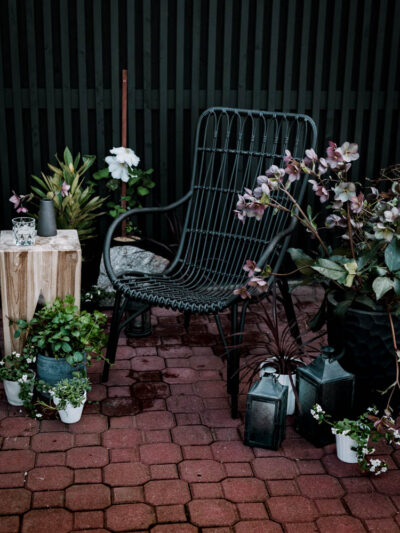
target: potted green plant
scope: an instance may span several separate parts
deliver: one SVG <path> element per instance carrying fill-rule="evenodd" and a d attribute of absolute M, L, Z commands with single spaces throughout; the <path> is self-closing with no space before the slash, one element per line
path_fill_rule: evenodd
<path fill-rule="evenodd" d="M 370 407 L 356 419 L 352 420 L 347 418 L 334 422 L 331 416 L 324 411 L 320 405 L 316 404 L 311 410 L 312 416 L 320 423 L 325 422 L 332 426 L 332 433 L 336 436 L 337 455 L 340 461 L 351 463 L 358 463 L 362 471 L 367 471 L 378 475 L 387 471 L 388 467 L 386 463 L 380 459 L 371 457 L 375 450 L 370 444 L 378 441 L 384 439 L 387 444 L 400 444 L 400 431 L 395 427 L 393 418 L 388 414 L 378 418 L 378 410 L 374 407 Z"/>
<path fill-rule="evenodd" d="M 359 184 L 350 180 L 349 173 L 352 163 L 359 158 L 358 145 L 347 142 L 339 146 L 330 141 L 325 157 L 320 157 L 311 149 L 306 151 L 306 157 L 301 161 L 294 160 L 287 149 L 284 159 L 285 169 L 272 165 L 264 175 L 257 178 L 258 186 L 254 191 L 246 190 L 244 195 L 239 195 L 236 212 L 242 222 L 247 217 L 261 218 L 266 209 L 282 210 L 299 221 L 313 237 L 317 246 L 313 255 L 306 254 L 303 250 L 294 248 L 289 251 L 298 271 L 306 278 L 301 283 L 318 283 L 324 285 L 326 297 L 313 325 L 315 327 L 328 320 L 328 341 L 338 352 L 344 350 L 345 354 L 340 363 L 356 375 L 356 400 L 362 410 L 373 400 L 382 403 L 375 389 L 386 390 L 388 406 L 396 389 L 400 389 L 399 352 L 396 339 L 400 333 L 400 164 L 382 172 L 381 176 L 364 188 Z M 310 205 L 304 210 L 292 196 L 291 189 L 298 181 L 306 178 L 322 208 L 315 213 Z M 261 286 L 271 274 L 269 265 L 261 265 L 263 271 L 250 279 L 250 284 Z M 244 287 L 241 291 L 246 298 Z"/>
<path fill-rule="evenodd" d="M 296 370 L 298 366 L 303 366 L 310 362 L 320 352 L 320 347 L 316 341 L 323 336 L 324 332 L 314 336 L 303 342 L 301 338 L 294 337 L 291 328 L 291 324 L 284 323 L 280 320 L 276 300 L 276 296 L 274 292 L 272 305 L 267 307 L 264 302 L 259 303 L 263 308 L 263 312 L 254 311 L 255 315 L 260 321 L 264 340 L 251 343 L 252 350 L 256 349 L 257 353 L 244 357 L 241 367 L 241 381 L 250 382 L 258 375 L 261 379 L 264 375 L 275 374 L 280 385 L 288 386 L 287 415 L 294 415 L 296 400 Z"/>
<path fill-rule="evenodd" d="M 35 357 L 29 356 L 25 353 L 20 354 L 13 351 L 10 355 L 6 355 L 0 362 L 0 378 L 3 382 L 8 402 L 14 406 L 21 406 L 30 403 L 33 393 L 35 378 L 35 374 L 32 367 L 36 360 Z"/>
<path fill-rule="evenodd" d="M 80 420 L 87 397 L 87 391 L 91 390 L 90 382 L 88 378 L 76 377 L 69 379 L 64 379 L 58 382 L 52 387 L 46 387 L 47 391 L 52 399 L 62 422 L 70 424 L 78 422 Z"/>
<path fill-rule="evenodd" d="M 64 299 L 56 298 L 53 304 L 47 304 L 37 311 L 29 322 L 22 320 L 17 321 L 18 328 L 15 333 L 16 339 L 22 334 L 26 336 L 25 351 L 33 357 L 37 357 L 37 370 L 38 378 L 51 385 L 55 385 L 60 380 L 72 377 L 74 372 L 80 371 L 84 376 L 86 372 L 86 363 L 90 364 L 91 359 L 94 354 L 98 359 L 103 358 L 102 349 L 106 346 L 107 336 L 104 330 L 106 322 L 106 316 L 97 310 L 92 313 L 81 311 L 75 304 L 73 296 L 67 295 Z"/>

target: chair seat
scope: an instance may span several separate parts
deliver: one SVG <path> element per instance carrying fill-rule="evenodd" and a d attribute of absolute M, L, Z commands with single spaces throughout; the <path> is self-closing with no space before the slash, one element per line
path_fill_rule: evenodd
<path fill-rule="evenodd" d="M 123 275 L 114 284 L 115 288 L 128 297 L 136 300 L 163 307 L 169 307 L 182 312 L 187 311 L 195 313 L 203 314 L 219 312 L 229 306 L 234 297 L 233 292 L 237 286 L 230 281 L 229 284 L 221 284 L 215 285 L 215 282 L 208 282 L 204 279 L 182 279 L 160 275 L 148 276 L 149 275 L 141 276 Z"/>

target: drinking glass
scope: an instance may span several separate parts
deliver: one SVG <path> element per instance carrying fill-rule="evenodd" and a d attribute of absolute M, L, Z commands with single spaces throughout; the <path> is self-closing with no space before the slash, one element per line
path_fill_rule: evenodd
<path fill-rule="evenodd" d="M 13 231 L 16 245 L 21 246 L 29 246 L 34 245 L 35 241 L 36 232 L 35 223 L 35 219 L 30 217 L 19 217 L 12 219 Z"/>

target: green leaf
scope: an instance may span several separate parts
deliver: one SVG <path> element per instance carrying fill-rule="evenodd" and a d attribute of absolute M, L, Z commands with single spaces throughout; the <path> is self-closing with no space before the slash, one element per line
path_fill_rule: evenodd
<path fill-rule="evenodd" d="M 101 179 L 106 178 L 109 176 L 109 172 L 108 168 L 106 168 L 99 170 L 93 174 L 93 178 L 97 180 Z"/>
<path fill-rule="evenodd" d="M 71 153 L 68 147 L 66 147 L 64 151 L 64 160 L 67 165 L 72 164 L 73 164 L 73 158 Z"/>
<path fill-rule="evenodd" d="M 345 280 L 347 276 L 346 270 L 340 265 L 334 262 L 327 259 L 319 258 L 316 265 L 310 267 L 329 279 L 337 281 L 342 278 Z"/>
<path fill-rule="evenodd" d="M 357 265 L 356 261 L 353 260 L 343 265 L 346 270 L 349 273 L 346 277 L 345 286 L 347 287 L 351 287 L 353 283 L 357 270 Z"/>
<path fill-rule="evenodd" d="M 384 277 L 377 277 L 374 281 L 372 285 L 372 287 L 375 293 L 377 300 L 381 299 L 380 298 L 394 287 L 394 282 L 390 278 Z"/>
<path fill-rule="evenodd" d="M 62 349 L 66 352 L 68 353 L 72 351 L 71 347 L 68 343 L 64 342 L 62 344 Z"/>
<path fill-rule="evenodd" d="M 385 260 L 387 266 L 391 272 L 395 272 L 400 270 L 400 241 L 394 238 L 387 247 L 384 254 Z"/>
<path fill-rule="evenodd" d="M 148 188 L 141 186 L 139 186 L 137 190 L 138 194 L 141 196 L 146 196 L 150 192 Z"/>
<path fill-rule="evenodd" d="M 293 261 L 297 267 L 302 269 L 301 271 L 303 275 L 312 275 L 312 268 L 303 268 L 306 267 L 311 266 L 314 262 L 313 258 L 306 254 L 300 249 L 290 248 L 288 251 Z"/>
<path fill-rule="evenodd" d="M 394 290 L 396 294 L 396 295 L 400 296 L 400 279 L 396 277 L 394 281 Z"/>

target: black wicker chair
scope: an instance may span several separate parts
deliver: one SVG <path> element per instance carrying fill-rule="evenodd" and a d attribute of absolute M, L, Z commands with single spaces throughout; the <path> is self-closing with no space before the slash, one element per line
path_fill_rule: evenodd
<path fill-rule="evenodd" d="M 165 207 L 134 209 L 123 214 L 114 221 L 107 232 L 104 248 L 105 267 L 116 291 L 116 295 L 107 353 L 108 360 L 113 363 L 120 332 L 135 315 L 123 320 L 126 304 L 131 298 L 146 305 L 160 306 L 182 311 L 185 315 L 185 324 L 187 328 L 191 313 L 214 315 L 219 332 L 227 353 L 227 371 L 228 391 L 231 395 L 232 416 L 237 417 L 240 351 L 231 347 L 241 343 L 248 300 L 244 301 L 239 312 L 240 297 L 233 294 L 234 289 L 244 284 L 247 275 L 242 268 L 247 259 L 256 260 L 259 265 L 269 263 L 276 273 L 280 267 L 296 220 L 281 211 L 267 210 L 262 220 L 248 219 L 244 224 L 238 220 L 234 213 L 238 193 L 242 194 L 245 187 L 254 188 L 257 179 L 272 163 L 282 167 L 286 149 L 290 149 L 294 158 L 302 158 L 306 148 L 314 147 L 316 139 L 316 127 L 311 118 L 305 115 L 222 108 L 209 108 L 200 116 L 196 134 L 193 170 L 190 191 L 181 199 Z M 179 247 L 175 258 L 164 273 L 151 275 L 131 271 L 118 276 L 114 273 L 110 259 L 110 248 L 114 232 L 124 219 L 134 216 L 173 210 L 188 201 L 185 223 Z M 226 308 L 231 308 L 231 329 L 230 350 L 218 314 Z M 294 313 L 287 285 L 282 283 L 284 302 L 289 320 L 293 319 Z M 294 184 L 293 195 L 301 201 L 308 181 L 305 177 Z M 108 379 L 109 364 L 104 364 L 103 381 Z"/>

